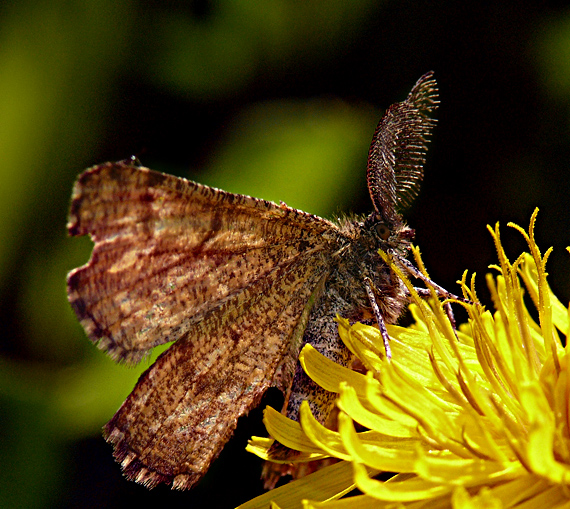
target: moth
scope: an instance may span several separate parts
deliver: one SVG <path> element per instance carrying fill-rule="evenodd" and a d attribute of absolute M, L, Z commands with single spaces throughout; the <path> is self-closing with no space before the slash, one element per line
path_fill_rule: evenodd
<path fill-rule="evenodd" d="M 324 424 L 334 407 L 335 395 L 320 388 L 305 375 L 297 360 L 301 347 L 308 342 L 330 359 L 348 366 L 351 354 L 338 337 L 336 314 L 352 320 L 373 320 L 379 325 L 389 357 L 389 339 L 385 324 L 395 323 L 408 302 L 407 290 L 378 254 L 379 248 L 391 255 L 400 268 L 415 276 L 422 276 L 406 258 L 415 232 L 403 222 L 401 212 L 417 194 L 423 174 L 427 142 L 435 124 L 432 115 L 439 103 L 436 83 L 431 72 L 420 78 L 404 101 L 391 106 L 379 122 L 368 154 L 367 181 L 373 210 L 367 217 L 353 217 L 333 222 L 281 204 L 227 192 L 141 167 L 131 160 L 94 166 L 80 175 L 74 187 L 67 228 L 71 236 L 90 234 L 95 245 L 89 262 L 67 275 L 68 299 L 90 339 L 116 361 L 133 365 L 141 360 L 158 344 L 173 343 L 143 374 L 129 396 L 103 430 L 126 477 L 150 488 L 164 482 L 177 489 L 189 489 L 202 477 L 231 436 L 239 418 L 257 405 L 268 387 L 278 387 L 285 395 L 284 413 L 296 420 L 302 400 L 308 400 L 314 415 Z M 275 456 L 288 454 L 276 447 Z"/>

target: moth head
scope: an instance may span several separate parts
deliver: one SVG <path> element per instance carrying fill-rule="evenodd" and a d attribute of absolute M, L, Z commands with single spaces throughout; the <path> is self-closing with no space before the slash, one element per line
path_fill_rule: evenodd
<path fill-rule="evenodd" d="M 405 101 L 394 104 L 388 109 L 380 121 L 375 131 L 368 155 L 367 176 L 368 188 L 375 210 L 367 220 L 368 225 L 372 227 L 379 240 L 388 241 L 396 235 L 409 242 L 413 237 L 413 231 L 405 225 L 399 212 L 409 206 L 418 193 L 423 174 L 427 144 L 436 121 L 430 115 L 436 110 L 439 103 L 438 98 L 437 85 L 432 72 L 428 72 L 417 81 Z"/>
<path fill-rule="evenodd" d="M 406 225 L 400 214 L 396 214 L 389 219 L 376 212 L 372 212 L 365 220 L 364 225 L 365 229 L 369 231 L 374 240 L 374 244 L 381 247 L 386 250 L 396 250 L 404 253 L 409 247 L 414 238 L 415 232 L 413 229 Z"/>

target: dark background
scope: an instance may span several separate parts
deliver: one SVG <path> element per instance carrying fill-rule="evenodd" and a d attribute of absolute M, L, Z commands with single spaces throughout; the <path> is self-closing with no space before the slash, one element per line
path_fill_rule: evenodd
<path fill-rule="evenodd" d="M 420 196 L 406 214 L 433 280 L 454 291 L 464 269 L 478 272 L 478 288 L 486 299 L 483 275 L 495 260 L 494 247 L 485 226 L 500 221 L 508 254 L 514 259 L 525 247 L 520 235 L 505 226 L 511 220 L 527 228 L 531 212 L 538 205 L 537 239 L 542 249 L 556 248 L 548 266 L 551 285 L 564 303 L 570 296 L 568 253 L 570 218 L 569 189 L 570 10 L 561 2 L 346 1 L 237 1 L 151 2 L 97 0 L 26 2 L 0 7 L 0 411 L 0 507 L 116 507 L 136 503 L 191 507 L 232 507 L 259 493 L 259 461 L 242 450 L 249 435 L 263 433 L 260 412 L 255 413 L 202 482 L 192 492 L 173 492 L 163 487 L 151 491 L 124 480 L 99 432 L 129 392 L 141 370 L 116 365 L 89 343 L 65 301 L 65 273 L 89 259 L 90 241 L 66 238 L 65 227 L 69 196 L 76 175 L 90 165 L 137 155 L 144 165 L 233 191 L 270 199 L 330 217 L 341 211 L 367 212 L 371 209 L 364 181 L 368 146 L 377 121 L 390 103 L 403 100 L 419 76 L 434 69 L 440 87 L 441 107 Z"/>

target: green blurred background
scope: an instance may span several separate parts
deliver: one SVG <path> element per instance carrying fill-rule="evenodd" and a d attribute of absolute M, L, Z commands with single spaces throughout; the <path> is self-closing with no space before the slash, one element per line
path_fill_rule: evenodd
<path fill-rule="evenodd" d="M 172 492 L 164 486 L 151 491 L 123 479 L 100 432 L 150 361 L 136 369 L 116 365 L 88 341 L 65 301 L 65 273 L 89 259 L 90 241 L 66 238 L 65 227 L 69 196 L 76 175 L 92 164 L 138 156 L 144 165 L 233 191 L 274 200 L 330 217 L 341 211 L 365 212 L 370 209 L 365 183 L 366 154 L 375 125 L 386 106 L 403 98 L 423 72 L 435 70 L 442 101 L 421 194 L 407 214 L 434 280 L 453 290 L 463 270 L 478 271 L 481 291 L 487 265 L 494 261 L 494 248 L 484 225 L 502 220 L 505 242 L 512 257 L 524 247 L 520 237 L 506 228 L 506 221 L 513 220 L 526 227 L 533 208 L 539 205 L 538 238 L 542 247 L 556 246 L 549 267 L 552 285 L 564 302 L 570 295 L 568 255 L 562 249 L 570 243 L 569 173 L 570 137 L 570 11 L 563 2 L 525 1 L 492 2 L 320 0 L 144 2 L 92 0 L 23 2 L 0 6 L 0 310 L 2 327 L 0 353 L 0 507 L 115 507 L 138 503 L 190 507 L 231 507 L 261 492 L 258 460 L 242 451 L 250 433 L 263 433 L 260 412 L 253 413 L 201 484 L 192 492 Z"/>

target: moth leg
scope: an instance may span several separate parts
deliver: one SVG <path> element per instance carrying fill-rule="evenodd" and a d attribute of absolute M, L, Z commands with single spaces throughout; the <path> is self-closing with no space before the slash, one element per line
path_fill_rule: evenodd
<path fill-rule="evenodd" d="M 390 340 L 386 326 L 385 322 L 378 306 L 375 295 L 374 286 L 369 277 L 364 277 L 364 283 L 367 294 L 369 300 L 377 323 L 383 339 L 386 355 L 387 359 L 391 359 L 391 353 Z"/>
<path fill-rule="evenodd" d="M 435 290 L 437 295 L 441 298 L 457 300 L 468 303 L 471 302 L 450 292 L 427 277 L 416 267 L 409 261 L 407 259 L 398 257 L 398 260 L 410 274 L 419 279 Z M 429 296 L 429 290 L 425 289 L 415 288 L 422 297 Z M 423 294 L 422 292 L 428 292 Z"/>
<path fill-rule="evenodd" d="M 452 307 L 450 303 L 446 302 L 444 305 L 445 312 L 452 326 L 453 330 L 456 330 L 456 322 Z M 430 289 L 414 287 L 414 289 L 420 297 L 425 298 L 429 298 L 431 295 Z M 436 292 L 438 297 L 442 297 L 437 291 Z M 447 298 L 444 295 L 443 298 Z"/>
<path fill-rule="evenodd" d="M 452 299 L 467 303 L 472 303 L 469 300 L 459 297 L 445 289 L 427 277 L 416 267 L 406 259 L 400 257 L 399 260 L 407 271 L 416 278 L 420 279 L 429 286 L 431 286 L 435 291 L 438 297 L 445 299 Z M 448 302 L 444 304 L 444 308 L 452 326 L 454 331 L 456 330 L 456 322 L 452 308 L 450 303 Z M 421 297 L 428 298 L 432 293 L 426 288 L 414 288 Z"/>
<path fill-rule="evenodd" d="M 448 318 L 452 326 L 452 328 L 456 336 L 457 336 L 457 332 L 456 334 L 457 329 L 455 317 L 453 311 L 451 304 L 448 302 L 444 304 L 444 308 L 446 312 Z"/>

